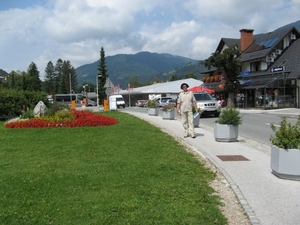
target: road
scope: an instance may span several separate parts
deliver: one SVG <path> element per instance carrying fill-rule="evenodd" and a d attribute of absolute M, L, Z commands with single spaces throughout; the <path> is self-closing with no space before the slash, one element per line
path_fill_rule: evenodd
<path fill-rule="evenodd" d="M 286 115 L 283 113 L 271 114 L 268 110 L 264 110 L 257 112 L 243 110 L 241 113 L 243 119 L 243 123 L 239 127 L 239 136 L 243 137 L 264 145 L 269 146 L 270 144 L 270 137 L 273 133 L 270 126 L 271 123 L 274 123 L 274 125 L 279 127 L 281 119 L 281 117 Z M 209 129 L 213 129 L 214 124 L 217 119 L 216 117 L 209 116 L 205 117 L 201 117 L 200 122 L 200 126 L 203 126 Z M 125 110 L 132 110 L 147 113 L 147 108 L 135 107 L 128 107 L 124 109 L 120 109 L 120 111 Z M 295 124 L 297 120 L 294 116 L 288 118 L 288 122 Z M 179 116 L 176 118 L 180 120 Z"/>

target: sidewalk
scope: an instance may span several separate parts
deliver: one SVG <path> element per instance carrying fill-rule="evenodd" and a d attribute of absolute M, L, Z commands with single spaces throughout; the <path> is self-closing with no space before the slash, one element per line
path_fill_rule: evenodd
<path fill-rule="evenodd" d="M 214 133 L 201 126 L 201 118 L 199 128 L 195 128 L 196 138 L 183 138 L 183 128 L 180 120 L 163 120 L 161 116 L 150 116 L 145 113 L 130 111 L 125 110 L 123 111 L 155 124 L 173 135 L 177 136 L 182 139 L 198 151 L 214 164 L 225 177 L 228 183 L 233 189 L 253 224 L 270 225 L 278 225 L 282 224 L 289 225 L 295 225 L 300 224 L 300 181 L 296 181 L 279 179 L 271 173 L 270 164 L 270 149 L 260 149 L 258 144 L 239 136 L 238 142 L 227 143 L 214 141 Z M 267 110 L 263 110 L 264 113 L 271 113 L 291 115 L 300 115 L 300 109 L 280 109 L 275 111 Z M 247 159 L 247 161 L 236 161 L 233 159 L 225 160 L 223 159 L 233 155 L 241 156 Z M 242 109 L 243 113 L 253 113 L 253 112 Z M 254 111 L 257 113 L 263 113 L 256 110 Z"/>

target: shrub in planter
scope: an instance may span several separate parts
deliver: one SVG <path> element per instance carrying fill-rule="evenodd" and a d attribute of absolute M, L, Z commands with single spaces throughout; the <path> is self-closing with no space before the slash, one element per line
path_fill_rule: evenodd
<path fill-rule="evenodd" d="M 147 103 L 148 108 L 157 108 L 158 106 L 156 100 L 148 100 Z"/>
<path fill-rule="evenodd" d="M 280 148 L 287 149 L 299 149 L 300 151 L 300 116 L 298 116 L 298 119 L 295 125 L 291 125 L 293 124 L 287 122 L 287 117 L 282 117 L 282 120 L 279 128 L 277 129 L 274 124 L 275 123 L 271 123 L 271 128 L 274 133 L 274 137 L 272 134 L 270 139 L 272 144 L 275 145 Z"/>
<path fill-rule="evenodd" d="M 238 125 L 242 125 L 242 118 L 240 114 L 240 111 L 236 108 L 230 107 L 226 107 L 224 108 L 223 108 L 218 119 L 215 123 L 214 128 L 214 136 L 216 141 L 228 142 L 237 141 L 238 135 Z"/>
<path fill-rule="evenodd" d="M 161 109 L 163 111 L 162 116 L 163 120 L 164 119 L 174 120 L 175 118 L 175 108 L 174 104 L 169 103 L 169 104 L 164 105 Z"/>
<path fill-rule="evenodd" d="M 169 103 L 165 105 L 164 105 L 161 110 L 165 112 L 170 111 L 174 111 L 175 109 L 175 108 L 174 104 Z"/>
<path fill-rule="evenodd" d="M 240 112 L 237 108 L 231 107 L 226 107 L 222 109 L 219 117 L 216 123 L 220 124 L 224 124 L 237 126 L 242 124 L 242 118 L 240 114 Z"/>
<path fill-rule="evenodd" d="M 287 117 L 283 117 L 279 128 L 276 128 L 272 122 L 271 127 L 275 136 L 271 135 L 271 155 L 270 160 L 272 172 L 275 175 L 280 178 L 287 179 L 300 180 L 300 120 L 300 116 L 298 116 L 297 122 L 293 125 L 287 122 Z"/>

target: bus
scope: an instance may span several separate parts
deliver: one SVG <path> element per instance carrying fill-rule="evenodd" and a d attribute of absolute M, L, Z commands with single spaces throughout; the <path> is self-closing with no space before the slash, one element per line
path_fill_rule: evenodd
<path fill-rule="evenodd" d="M 76 107 L 80 107 L 81 106 L 81 102 L 83 98 L 83 95 L 81 94 L 55 94 L 53 100 L 55 102 L 65 104 L 71 104 L 72 101 L 75 101 L 76 105 Z"/>
<path fill-rule="evenodd" d="M 76 105 L 76 107 L 82 107 L 81 102 L 83 98 L 83 94 L 55 94 L 53 100 L 54 102 L 58 102 L 64 104 L 71 104 L 71 101 L 75 101 Z M 87 101 L 86 106 L 95 106 L 97 105 L 96 102 L 93 101 L 87 98 Z"/>

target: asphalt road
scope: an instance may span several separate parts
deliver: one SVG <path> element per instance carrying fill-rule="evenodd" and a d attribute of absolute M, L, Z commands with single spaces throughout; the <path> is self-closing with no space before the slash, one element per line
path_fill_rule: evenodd
<path fill-rule="evenodd" d="M 272 114 L 269 110 L 256 111 L 254 112 L 250 110 L 242 110 L 241 113 L 243 119 L 243 123 L 239 127 L 239 136 L 243 137 L 262 144 L 268 146 L 270 145 L 270 137 L 273 133 L 270 126 L 271 123 L 274 123 L 275 126 L 279 126 L 282 116 L 286 115 L 283 113 Z M 200 117 L 200 126 L 203 126 L 209 129 L 213 129 L 214 124 L 218 117 L 209 116 L 205 117 Z M 135 107 L 128 107 L 124 109 L 120 109 L 120 111 L 125 110 L 132 110 L 147 113 L 147 108 Z M 287 122 L 296 123 L 297 120 L 296 117 L 289 117 Z M 177 115 L 177 119 L 180 119 L 180 116 Z"/>

